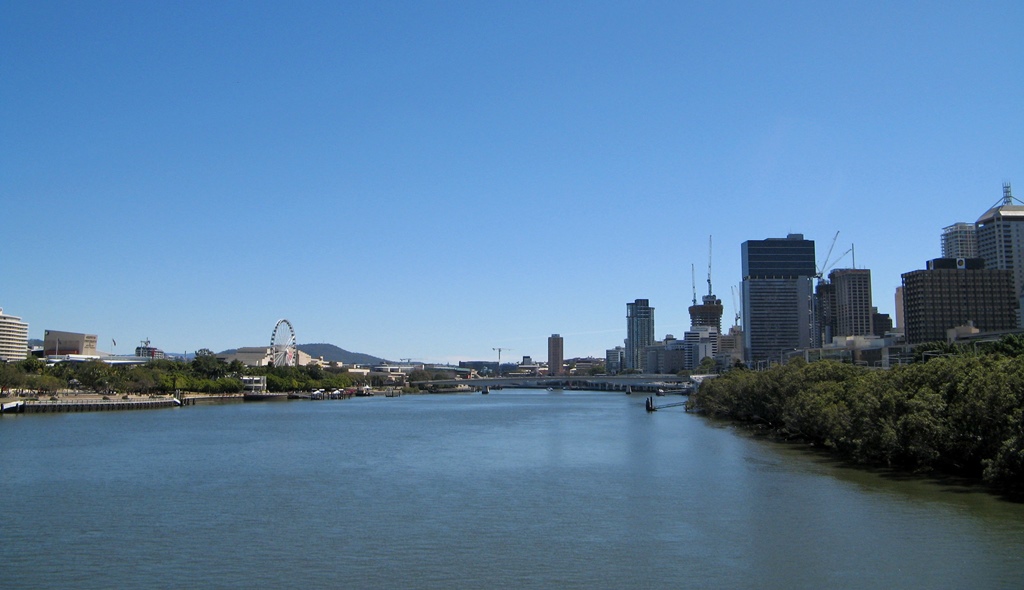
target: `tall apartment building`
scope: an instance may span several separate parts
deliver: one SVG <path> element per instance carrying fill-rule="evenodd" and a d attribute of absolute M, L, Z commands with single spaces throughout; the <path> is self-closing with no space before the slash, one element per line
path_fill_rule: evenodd
<path fill-rule="evenodd" d="M 555 376 L 563 374 L 564 357 L 563 338 L 558 334 L 552 334 L 548 339 L 548 376 Z"/>
<path fill-rule="evenodd" d="M 872 314 L 871 274 L 869 269 L 837 269 L 829 272 L 829 280 L 834 285 L 836 308 L 836 337 L 873 335 Z"/>
<path fill-rule="evenodd" d="M 987 269 L 982 259 L 940 259 L 928 261 L 926 270 L 911 271 L 903 274 L 903 312 L 905 316 L 904 332 L 908 344 L 945 340 L 947 329 L 971 324 L 982 332 L 1009 330 L 1016 327 L 1018 301 L 1014 289 L 1012 271 L 1004 269 Z"/>
<path fill-rule="evenodd" d="M 5 315 L 0 307 L 0 361 L 18 361 L 26 359 L 28 354 L 28 324 L 22 321 L 20 317 Z"/>
<path fill-rule="evenodd" d="M 813 241 L 804 239 L 803 234 L 790 234 L 785 238 L 773 238 L 745 241 L 741 246 L 743 280 L 741 284 L 746 359 L 751 362 L 778 360 L 783 352 L 811 346 L 815 330 L 813 278 L 816 273 Z"/>
<path fill-rule="evenodd" d="M 978 246 L 976 224 L 972 223 L 958 222 L 944 228 L 941 237 L 941 252 L 943 258 L 973 258 L 978 257 Z"/>
<path fill-rule="evenodd" d="M 978 256 L 983 259 L 987 269 L 1010 270 L 1013 276 L 1014 292 L 1019 299 L 1024 293 L 1024 206 L 1014 204 L 1010 183 L 1003 183 L 1003 197 L 1000 203 L 986 211 L 977 221 L 977 234 Z"/>
<path fill-rule="evenodd" d="M 644 370 L 646 361 L 645 354 L 646 348 L 655 343 L 654 328 L 654 308 L 649 305 L 649 299 L 637 299 L 631 303 L 627 303 L 627 335 L 625 346 L 624 370 Z"/>

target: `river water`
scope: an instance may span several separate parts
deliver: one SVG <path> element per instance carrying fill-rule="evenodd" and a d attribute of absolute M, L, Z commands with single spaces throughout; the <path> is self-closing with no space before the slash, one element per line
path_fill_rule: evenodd
<path fill-rule="evenodd" d="M 671 408 L 647 415 L 643 397 L 611 393 L 505 390 L 487 394 L 359 398 L 341 401 L 249 403 L 147 411 L 5 416 L 0 421 L 0 506 L 0 588 L 240 588 L 261 587 L 456 588 L 1024 588 L 1024 507 L 966 488 L 851 469 L 794 447 L 752 438 L 739 429 Z"/>

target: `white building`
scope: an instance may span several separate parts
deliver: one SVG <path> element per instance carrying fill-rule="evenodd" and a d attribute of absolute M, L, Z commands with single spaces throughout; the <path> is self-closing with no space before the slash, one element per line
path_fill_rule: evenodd
<path fill-rule="evenodd" d="M 941 237 L 941 250 L 943 258 L 975 258 L 979 256 L 978 252 L 977 229 L 975 223 L 958 222 L 944 228 Z"/>
<path fill-rule="evenodd" d="M 19 361 L 27 358 L 28 350 L 28 324 L 21 321 L 20 317 L 5 315 L 0 307 L 0 361 Z"/>

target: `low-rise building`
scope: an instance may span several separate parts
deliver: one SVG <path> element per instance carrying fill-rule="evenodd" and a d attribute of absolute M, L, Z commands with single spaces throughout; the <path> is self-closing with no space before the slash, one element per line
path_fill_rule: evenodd
<path fill-rule="evenodd" d="M 51 330 L 44 330 L 44 355 L 49 356 L 72 355 L 97 356 L 97 336 L 93 334 L 88 334 Z"/>

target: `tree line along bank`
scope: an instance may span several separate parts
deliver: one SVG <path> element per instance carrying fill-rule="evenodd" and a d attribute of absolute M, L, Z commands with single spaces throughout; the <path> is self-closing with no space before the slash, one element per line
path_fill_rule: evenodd
<path fill-rule="evenodd" d="M 243 389 L 242 376 L 267 376 L 267 390 L 274 392 L 307 391 L 317 389 L 341 389 L 366 385 L 373 386 L 387 385 L 388 374 L 373 374 L 365 375 L 348 373 L 346 369 L 313 365 L 298 367 L 249 367 L 239 361 L 227 363 L 210 354 L 199 354 L 191 361 L 155 360 L 143 365 L 112 365 L 96 360 L 79 363 L 60 363 L 48 365 L 41 359 L 31 358 L 19 362 L 0 364 L 0 397 L 10 395 L 10 391 L 28 391 L 43 395 L 51 395 L 64 391 L 87 391 L 99 393 L 120 392 L 143 394 L 169 394 L 180 391 L 214 394 L 242 393 Z M 427 374 L 426 378 L 453 378 L 447 374 Z"/>
<path fill-rule="evenodd" d="M 829 449 L 832 453 L 855 463 L 886 466 L 917 472 L 933 472 L 977 478 L 1010 495 L 1024 498 L 1024 340 L 1017 336 L 1009 336 L 982 349 L 935 344 L 920 349 L 918 356 L 929 359 L 883 371 L 831 361 L 808 363 L 799 358 L 760 372 L 736 368 L 714 379 L 706 380 L 689 400 L 688 409 L 761 426 L 778 435 Z"/>

